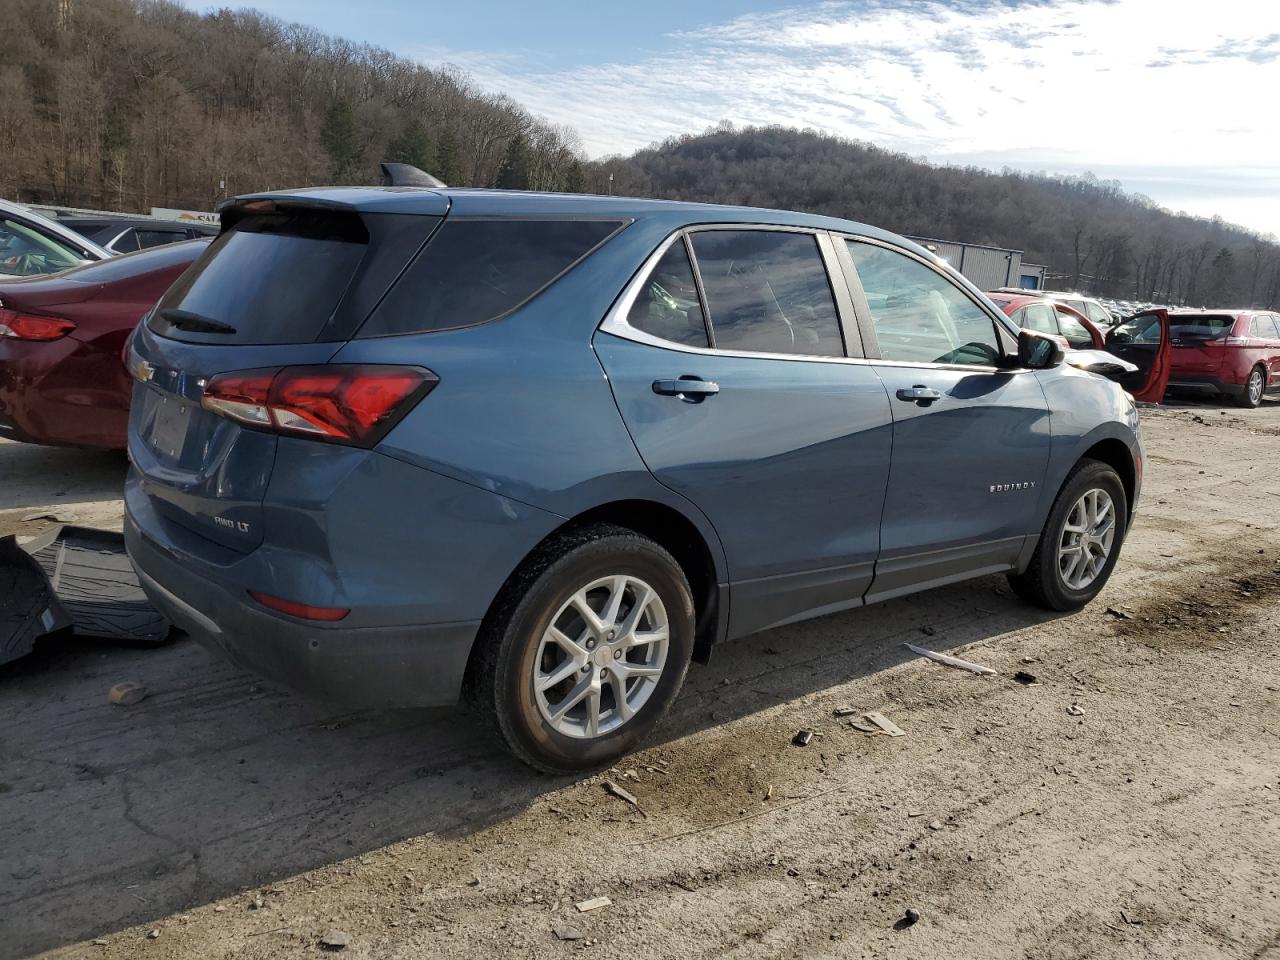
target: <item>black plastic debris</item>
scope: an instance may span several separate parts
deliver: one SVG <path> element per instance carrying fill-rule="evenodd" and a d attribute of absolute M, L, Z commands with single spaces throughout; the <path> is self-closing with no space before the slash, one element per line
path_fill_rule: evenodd
<path fill-rule="evenodd" d="M 37 638 L 70 626 L 69 618 L 54 596 L 51 585 L 40 564 L 17 544 L 13 536 L 0 537 L 0 665 L 31 653 Z"/>
<path fill-rule="evenodd" d="M 794 745 L 802 747 L 808 746 L 814 736 L 813 732 L 806 729 L 802 729 L 793 737 L 792 742 Z"/>
<path fill-rule="evenodd" d="M 65 610 L 76 633 L 81 636 L 127 640 L 153 644 L 166 641 L 170 630 L 170 624 L 151 604 L 144 594 L 125 549 L 122 534 L 68 524 L 46 532 L 23 546 L 40 564 L 49 579 L 56 597 Z"/>
<path fill-rule="evenodd" d="M 36 638 L 69 627 L 78 635 L 156 645 L 169 639 L 170 623 L 147 601 L 125 550 L 121 534 L 71 525 L 53 528 L 19 547 L 13 537 L 0 538 L 0 664 L 30 653 Z"/>

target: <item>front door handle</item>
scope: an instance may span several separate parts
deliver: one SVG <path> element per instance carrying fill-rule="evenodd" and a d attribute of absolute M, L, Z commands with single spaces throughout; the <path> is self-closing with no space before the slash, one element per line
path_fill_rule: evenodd
<path fill-rule="evenodd" d="M 717 394 L 720 388 L 717 383 L 690 376 L 686 376 L 676 379 L 664 379 L 654 381 L 652 385 L 653 393 L 661 395 L 679 397 L 687 402 L 697 403 L 703 401 L 707 397 Z"/>
<path fill-rule="evenodd" d="M 919 403 L 923 405 L 927 405 L 941 398 L 941 393 L 935 389 L 922 385 L 916 385 L 909 388 L 904 388 L 897 390 L 896 395 L 899 400 Z"/>

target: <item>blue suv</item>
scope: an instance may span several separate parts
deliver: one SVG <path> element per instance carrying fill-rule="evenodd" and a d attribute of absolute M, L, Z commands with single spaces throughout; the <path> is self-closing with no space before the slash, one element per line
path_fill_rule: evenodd
<path fill-rule="evenodd" d="M 1006 572 L 1019 595 L 1058 611 L 1081 607 L 1103 587 L 1116 563 L 1140 487 L 1142 463 L 1135 403 L 1114 383 L 1065 363 L 1057 341 L 1017 327 L 942 260 L 898 236 L 853 222 L 797 213 L 644 200 L 446 189 L 336 188 L 242 196 L 223 208 L 221 234 L 135 331 L 127 357 L 134 379 L 126 492 L 126 544 L 150 597 L 180 627 L 237 663 L 319 696 L 375 705 L 435 705 L 471 699 L 521 759 L 550 772 L 607 765 L 649 733 L 676 696 L 690 663 L 726 639 L 982 575 Z"/>

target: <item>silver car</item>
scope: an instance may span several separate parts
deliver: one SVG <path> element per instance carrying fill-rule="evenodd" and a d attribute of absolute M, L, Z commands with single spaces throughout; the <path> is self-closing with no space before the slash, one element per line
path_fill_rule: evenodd
<path fill-rule="evenodd" d="M 88 262 L 109 259 L 112 253 L 78 233 L 22 205 L 0 199 L 0 276 L 36 276 L 58 272 Z"/>

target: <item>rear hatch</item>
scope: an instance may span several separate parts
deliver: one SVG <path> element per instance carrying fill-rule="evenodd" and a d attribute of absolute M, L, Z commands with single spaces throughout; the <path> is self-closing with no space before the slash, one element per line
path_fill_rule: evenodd
<path fill-rule="evenodd" d="M 263 500 L 271 477 L 278 437 L 201 408 L 205 385 L 217 374 L 326 363 L 358 327 L 387 288 L 428 237 L 448 207 L 445 198 L 429 193 L 414 207 L 431 213 L 369 212 L 350 205 L 305 196 L 250 198 L 223 211 L 223 231 L 205 254 L 167 292 L 132 339 L 127 360 L 136 382 L 130 420 L 130 454 L 149 502 L 162 517 L 231 550 L 247 552 L 263 542 Z"/>
<path fill-rule="evenodd" d="M 1174 371 L 1179 374 L 1217 375 L 1226 359 L 1225 347 L 1236 318 L 1227 314 L 1171 314 L 1170 319 Z"/>

